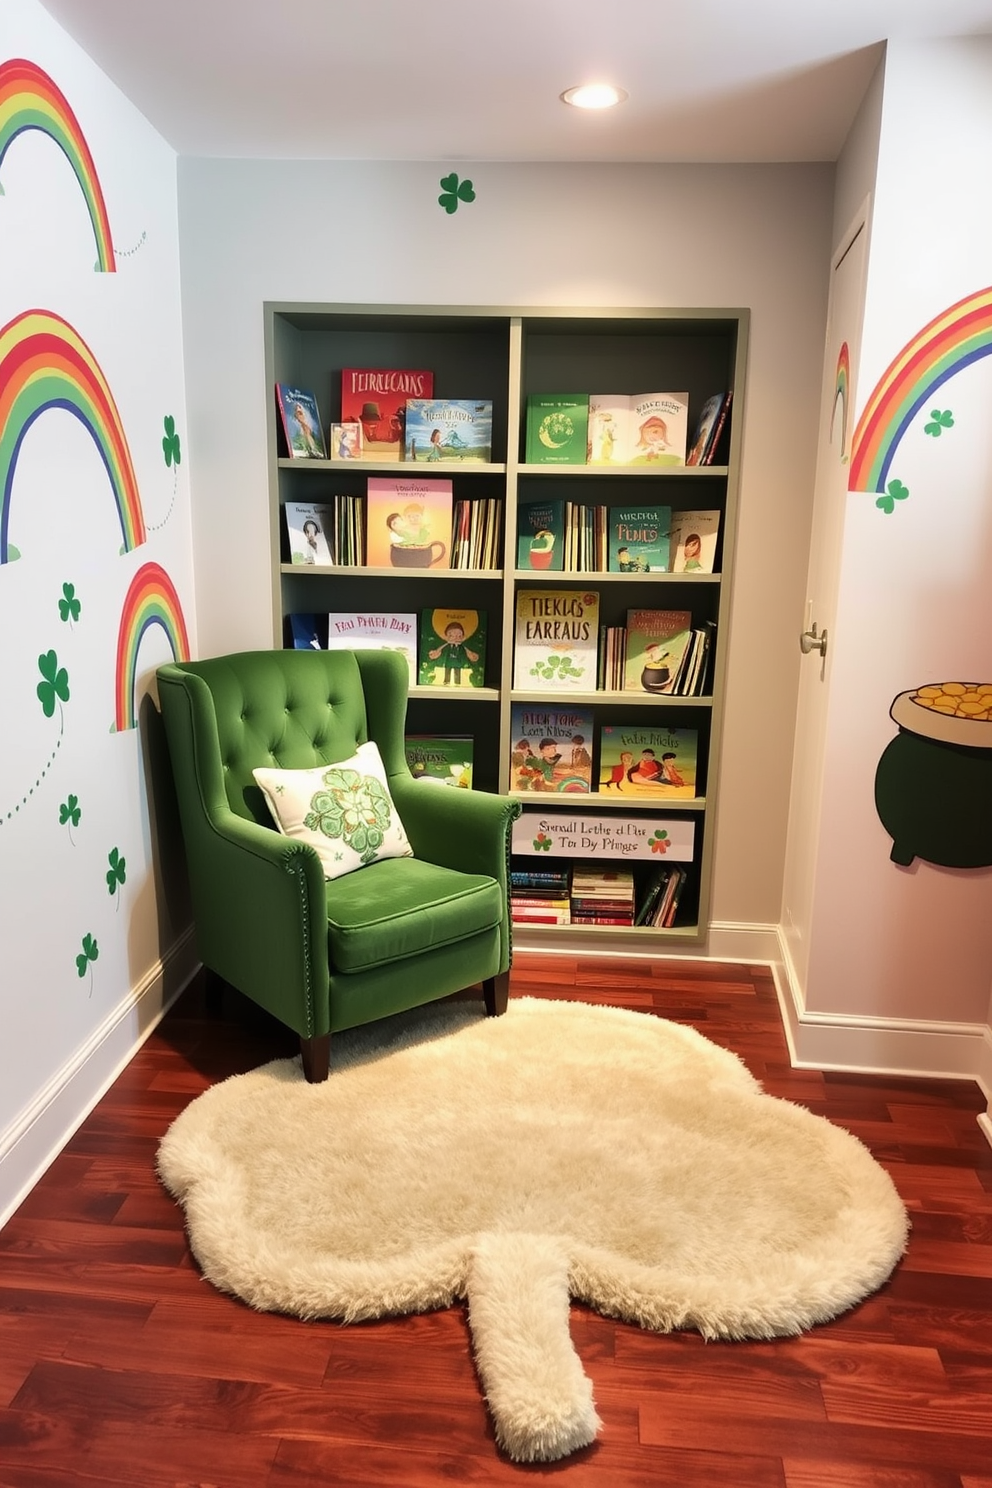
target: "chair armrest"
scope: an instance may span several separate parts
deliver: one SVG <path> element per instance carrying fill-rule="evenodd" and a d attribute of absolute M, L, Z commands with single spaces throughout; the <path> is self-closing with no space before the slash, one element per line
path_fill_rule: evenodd
<path fill-rule="evenodd" d="M 398 773 L 389 777 L 390 790 L 416 855 L 430 862 L 459 871 L 490 875 L 506 888 L 510 827 L 521 811 L 520 803 L 504 796 L 415 781 L 409 774 Z"/>

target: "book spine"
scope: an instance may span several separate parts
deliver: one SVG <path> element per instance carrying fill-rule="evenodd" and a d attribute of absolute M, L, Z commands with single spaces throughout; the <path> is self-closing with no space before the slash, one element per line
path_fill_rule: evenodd
<path fill-rule="evenodd" d="M 733 392 L 728 391 L 723 400 L 718 414 L 715 420 L 708 440 L 699 463 L 703 465 L 711 465 L 713 461 L 729 412 Z"/>

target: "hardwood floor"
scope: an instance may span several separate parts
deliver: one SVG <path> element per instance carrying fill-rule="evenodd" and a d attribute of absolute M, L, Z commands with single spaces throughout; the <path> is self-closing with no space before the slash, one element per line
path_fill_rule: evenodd
<path fill-rule="evenodd" d="M 572 1331 L 605 1425 L 597 1443 L 559 1464 L 520 1468 L 499 1454 L 474 1370 L 464 1309 L 345 1327 L 256 1313 L 205 1284 L 187 1253 L 181 1214 L 154 1177 L 156 1145 L 173 1117 L 208 1084 L 295 1049 L 283 1033 L 233 997 L 220 1018 L 207 1017 L 198 985 L 183 996 L 0 1234 L 0 1485 L 4 1488 L 191 1488 L 310 1488 L 319 1485 L 486 1485 L 552 1478 L 582 1488 L 992 1488 L 992 1153 L 975 1122 L 985 1103 L 973 1083 L 857 1076 L 790 1070 L 770 976 L 765 968 L 519 955 L 510 994 L 577 998 L 635 1008 L 690 1024 L 743 1057 L 771 1094 L 794 1100 L 856 1133 L 892 1175 L 914 1221 L 908 1253 L 887 1286 L 856 1309 L 798 1339 L 707 1345 L 695 1334 L 656 1336 L 573 1307 Z"/>

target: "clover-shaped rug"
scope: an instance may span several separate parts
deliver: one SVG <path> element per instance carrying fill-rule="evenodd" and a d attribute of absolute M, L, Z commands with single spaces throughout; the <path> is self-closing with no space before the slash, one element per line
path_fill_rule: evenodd
<path fill-rule="evenodd" d="M 517 1461 L 554 1460 L 592 1441 L 599 1427 L 590 1386 L 569 1335 L 569 1298 L 657 1332 L 693 1327 L 709 1338 L 739 1339 L 793 1334 L 836 1316 L 885 1282 L 906 1247 L 908 1218 L 890 1178 L 854 1136 L 798 1106 L 766 1095 L 738 1058 L 686 1028 L 645 1013 L 521 997 L 501 1017 L 488 1018 L 472 1003 L 437 1004 L 334 1037 L 329 1080 L 308 1086 L 296 1060 L 279 1060 L 223 1082 L 198 1097 L 176 1118 L 159 1147 L 159 1176 L 185 1209 L 191 1248 L 208 1280 L 258 1309 L 346 1321 L 429 1310 L 466 1298 L 476 1362 L 501 1447 Z"/>

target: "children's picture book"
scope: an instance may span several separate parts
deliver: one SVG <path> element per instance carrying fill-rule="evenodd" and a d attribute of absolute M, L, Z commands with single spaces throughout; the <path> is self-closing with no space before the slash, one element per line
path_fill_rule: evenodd
<path fill-rule="evenodd" d="M 407 399 L 405 418 L 405 460 L 427 463 L 487 464 L 491 461 L 492 441 L 492 401 L 483 399 Z"/>
<path fill-rule="evenodd" d="M 472 780 L 474 739 L 469 735 L 405 735 L 405 750 L 408 767 L 414 779 L 460 788 L 471 788 Z"/>
<path fill-rule="evenodd" d="M 586 465 L 587 460 L 587 439 L 589 400 L 586 394 L 532 394 L 527 396 L 526 419 L 526 462 L 532 464 Z"/>
<path fill-rule="evenodd" d="M 662 392 L 634 395 L 631 401 L 630 422 L 630 453 L 627 463 L 633 465 L 680 466 L 685 464 L 687 439 L 688 392 Z"/>
<path fill-rule="evenodd" d="M 600 728 L 598 792 L 604 795 L 644 796 L 691 799 L 696 795 L 698 731 L 693 729 L 611 724 Z"/>
<path fill-rule="evenodd" d="M 340 419 L 341 423 L 360 422 L 362 429 L 362 445 L 361 458 L 368 460 L 400 460 L 404 459 L 406 404 L 408 399 L 430 398 L 433 394 L 433 372 L 428 370 L 349 368 L 341 372 L 341 398 Z"/>
<path fill-rule="evenodd" d="M 333 514 L 328 506 L 288 502 L 283 506 L 289 542 L 290 563 L 300 565 L 329 565 L 333 562 L 328 539 L 332 529 Z"/>
<path fill-rule="evenodd" d="M 517 568 L 541 571 L 561 571 L 563 567 L 564 527 L 564 499 L 521 502 L 517 508 Z"/>
<path fill-rule="evenodd" d="M 487 616 L 485 612 L 458 607 L 427 609 L 420 616 L 419 661 L 419 681 L 421 685 L 464 689 L 484 687 L 485 676 Z"/>
<path fill-rule="evenodd" d="M 407 569 L 450 568 L 450 555 L 452 516 L 452 483 L 450 479 L 423 479 L 403 477 L 369 477 L 367 490 L 366 562 L 368 566 Z"/>
<path fill-rule="evenodd" d="M 369 612 L 329 612 L 328 617 L 328 631 L 327 650 L 391 649 L 400 652 L 407 660 L 411 686 L 417 681 L 417 649 L 418 629 L 416 613 Z"/>
<path fill-rule="evenodd" d="M 520 589 L 516 597 L 513 685 L 514 689 L 540 692 L 577 691 L 594 691 L 596 687 L 599 620 L 599 592 L 576 589 Z"/>
<path fill-rule="evenodd" d="M 624 691 L 668 695 L 673 695 L 681 666 L 692 635 L 691 613 L 687 611 L 639 609 L 627 611 L 627 633 L 624 684 Z"/>
<path fill-rule="evenodd" d="M 293 649 L 324 649 L 320 638 L 317 615 L 310 613 L 292 613 L 288 616 L 289 628 L 289 633 Z"/>
<path fill-rule="evenodd" d="M 631 446 L 630 398 L 627 394 L 589 394 L 587 445 L 587 464 L 606 466 L 620 466 L 628 463 Z"/>
<path fill-rule="evenodd" d="M 670 534 L 671 558 L 671 571 L 675 573 L 713 573 L 721 514 L 719 510 L 675 511 L 672 515 Z"/>
<path fill-rule="evenodd" d="M 595 465 L 618 466 L 649 464 L 654 465 L 683 465 L 686 457 L 688 394 L 660 392 L 633 394 L 589 394 L 588 463 Z"/>
<path fill-rule="evenodd" d="M 549 708 L 542 705 L 513 704 L 511 708 L 511 757 L 510 790 L 543 793 L 589 793 L 592 789 L 592 760 L 593 716 L 591 711 L 583 708 Z"/>
<path fill-rule="evenodd" d="M 330 458 L 336 460 L 352 460 L 362 458 L 363 442 L 362 426 L 359 421 L 345 423 L 331 423 L 329 431 L 329 448 Z"/>
<path fill-rule="evenodd" d="M 732 396 L 730 391 L 715 394 L 706 399 L 698 417 L 685 464 L 692 466 L 712 464 L 729 412 Z"/>
<path fill-rule="evenodd" d="M 288 457 L 294 459 L 326 459 L 327 455 L 317 403 L 312 392 L 287 384 L 276 383 L 276 399 Z"/>
<path fill-rule="evenodd" d="M 665 572 L 669 571 L 671 509 L 667 506 L 636 506 L 632 507 L 612 507 L 608 509 L 608 568 L 609 572 L 637 574 L 652 572 Z"/>

